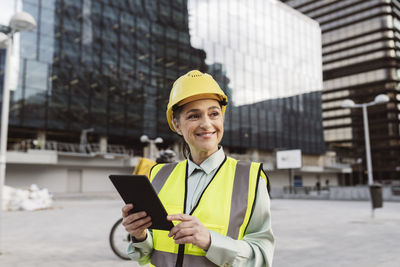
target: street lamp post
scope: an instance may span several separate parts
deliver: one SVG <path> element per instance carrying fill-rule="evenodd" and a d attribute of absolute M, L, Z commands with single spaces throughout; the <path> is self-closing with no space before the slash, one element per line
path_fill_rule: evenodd
<path fill-rule="evenodd" d="M 156 160 L 156 156 L 154 155 L 154 151 L 156 147 L 156 144 L 163 143 L 163 139 L 161 137 L 157 137 L 157 138 L 153 140 L 151 139 L 146 135 L 142 135 L 140 138 L 140 141 L 143 143 L 149 143 L 149 158 L 154 161 Z"/>
<path fill-rule="evenodd" d="M 387 95 L 381 94 L 377 96 L 373 99 L 375 100 L 367 103 L 357 104 L 355 104 L 353 100 L 347 99 L 343 101 L 341 106 L 344 108 L 362 108 L 363 115 L 364 133 L 365 139 L 366 155 L 367 163 L 368 181 L 368 185 L 372 185 L 373 183 L 372 165 L 371 160 L 370 142 L 369 133 L 369 128 L 367 111 L 367 107 L 372 106 L 377 104 L 381 104 L 385 103 L 389 101 L 389 97 Z"/>
<path fill-rule="evenodd" d="M 6 56 L 4 72 L 4 84 L 3 89 L 2 110 L 1 125 L 0 148 L 0 238 L 1 236 L 1 217 L 3 206 L 3 189 L 5 180 L 6 164 L 7 139 L 8 129 L 9 107 L 10 85 L 10 74 L 11 68 L 10 64 L 11 56 L 13 52 L 13 38 L 15 33 L 22 31 L 28 31 L 33 30 L 36 26 L 36 22 L 34 18 L 28 13 L 24 12 L 19 12 L 12 16 L 9 23 L 9 27 L 10 31 L 6 34 L 7 33 L 0 32 L 0 48 L 6 48 Z M 0 255 L 2 251 L 1 243 L 0 239 Z"/>
<path fill-rule="evenodd" d="M 369 129 L 367 107 L 372 106 L 377 104 L 381 104 L 385 103 L 389 101 L 389 96 L 382 94 L 375 96 L 375 100 L 367 103 L 355 104 L 353 100 L 347 99 L 343 101 L 341 106 L 344 108 L 362 108 L 363 116 L 364 133 L 365 141 L 366 158 L 368 179 L 368 183 L 370 190 L 372 205 L 372 217 L 374 217 L 374 209 L 377 207 L 382 207 L 382 193 L 381 188 L 376 185 L 374 186 L 371 156 Z M 379 202 L 380 200 L 380 205 L 375 202 Z M 380 189 L 379 194 L 377 189 Z"/>

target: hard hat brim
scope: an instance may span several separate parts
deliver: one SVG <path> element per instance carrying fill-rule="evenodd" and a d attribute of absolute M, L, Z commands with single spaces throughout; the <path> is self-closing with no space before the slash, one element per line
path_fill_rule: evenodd
<path fill-rule="evenodd" d="M 210 94 L 206 93 L 208 94 L 202 94 L 194 95 L 190 97 L 184 99 L 176 104 L 178 106 L 182 106 L 190 102 L 196 101 L 198 100 L 213 99 L 218 101 L 219 102 L 224 100 L 221 96 L 214 94 Z"/>

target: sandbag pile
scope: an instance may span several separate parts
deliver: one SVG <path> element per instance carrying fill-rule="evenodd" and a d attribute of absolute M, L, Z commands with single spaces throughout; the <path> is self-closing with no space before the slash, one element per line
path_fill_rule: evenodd
<path fill-rule="evenodd" d="M 26 210 L 31 211 L 44 209 L 51 208 L 53 200 L 52 199 L 52 194 L 46 188 L 40 189 L 36 184 L 32 184 L 28 189 L 21 189 L 15 188 L 8 186 L 4 186 L 3 195 L 2 208 L 7 211 Z"/>

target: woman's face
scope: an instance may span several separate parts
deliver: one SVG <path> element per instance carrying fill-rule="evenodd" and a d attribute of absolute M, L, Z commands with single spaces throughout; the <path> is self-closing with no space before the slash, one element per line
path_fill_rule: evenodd
<path fill-rule="evenodd" d="M 218 150 L 218 145 L 222 138 L 224 129 L 223 128 L 224 117 L 223 117 L 221 108 L 217 100 L 211 99 L 202 99 L 187 103 L 184 105 L 178 119 L 174 121 L 178 134 L 183 135 L 186 142 L 189 145 L 191 154 L 211 154 Z"/>

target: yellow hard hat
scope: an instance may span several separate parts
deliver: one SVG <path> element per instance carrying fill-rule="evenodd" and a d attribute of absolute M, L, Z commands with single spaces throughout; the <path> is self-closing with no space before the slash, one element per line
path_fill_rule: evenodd
<path fill-rule="evenodd" d="M 178 78 L 174 83 L 170 93 L 169 101 L 166 114 L 169 125 L 172 131 L 176 132 L 173 123 L 173 107 L 176 105 L 181 106 L 192 101 L 203 99 L 215 99 L 222 104 L 222 114 L 224 115 L 226 108 L 228 100 L 226 96 L 212 76 L 206 73 L 203 73 L 197 70 L 193 70 Z"/>

